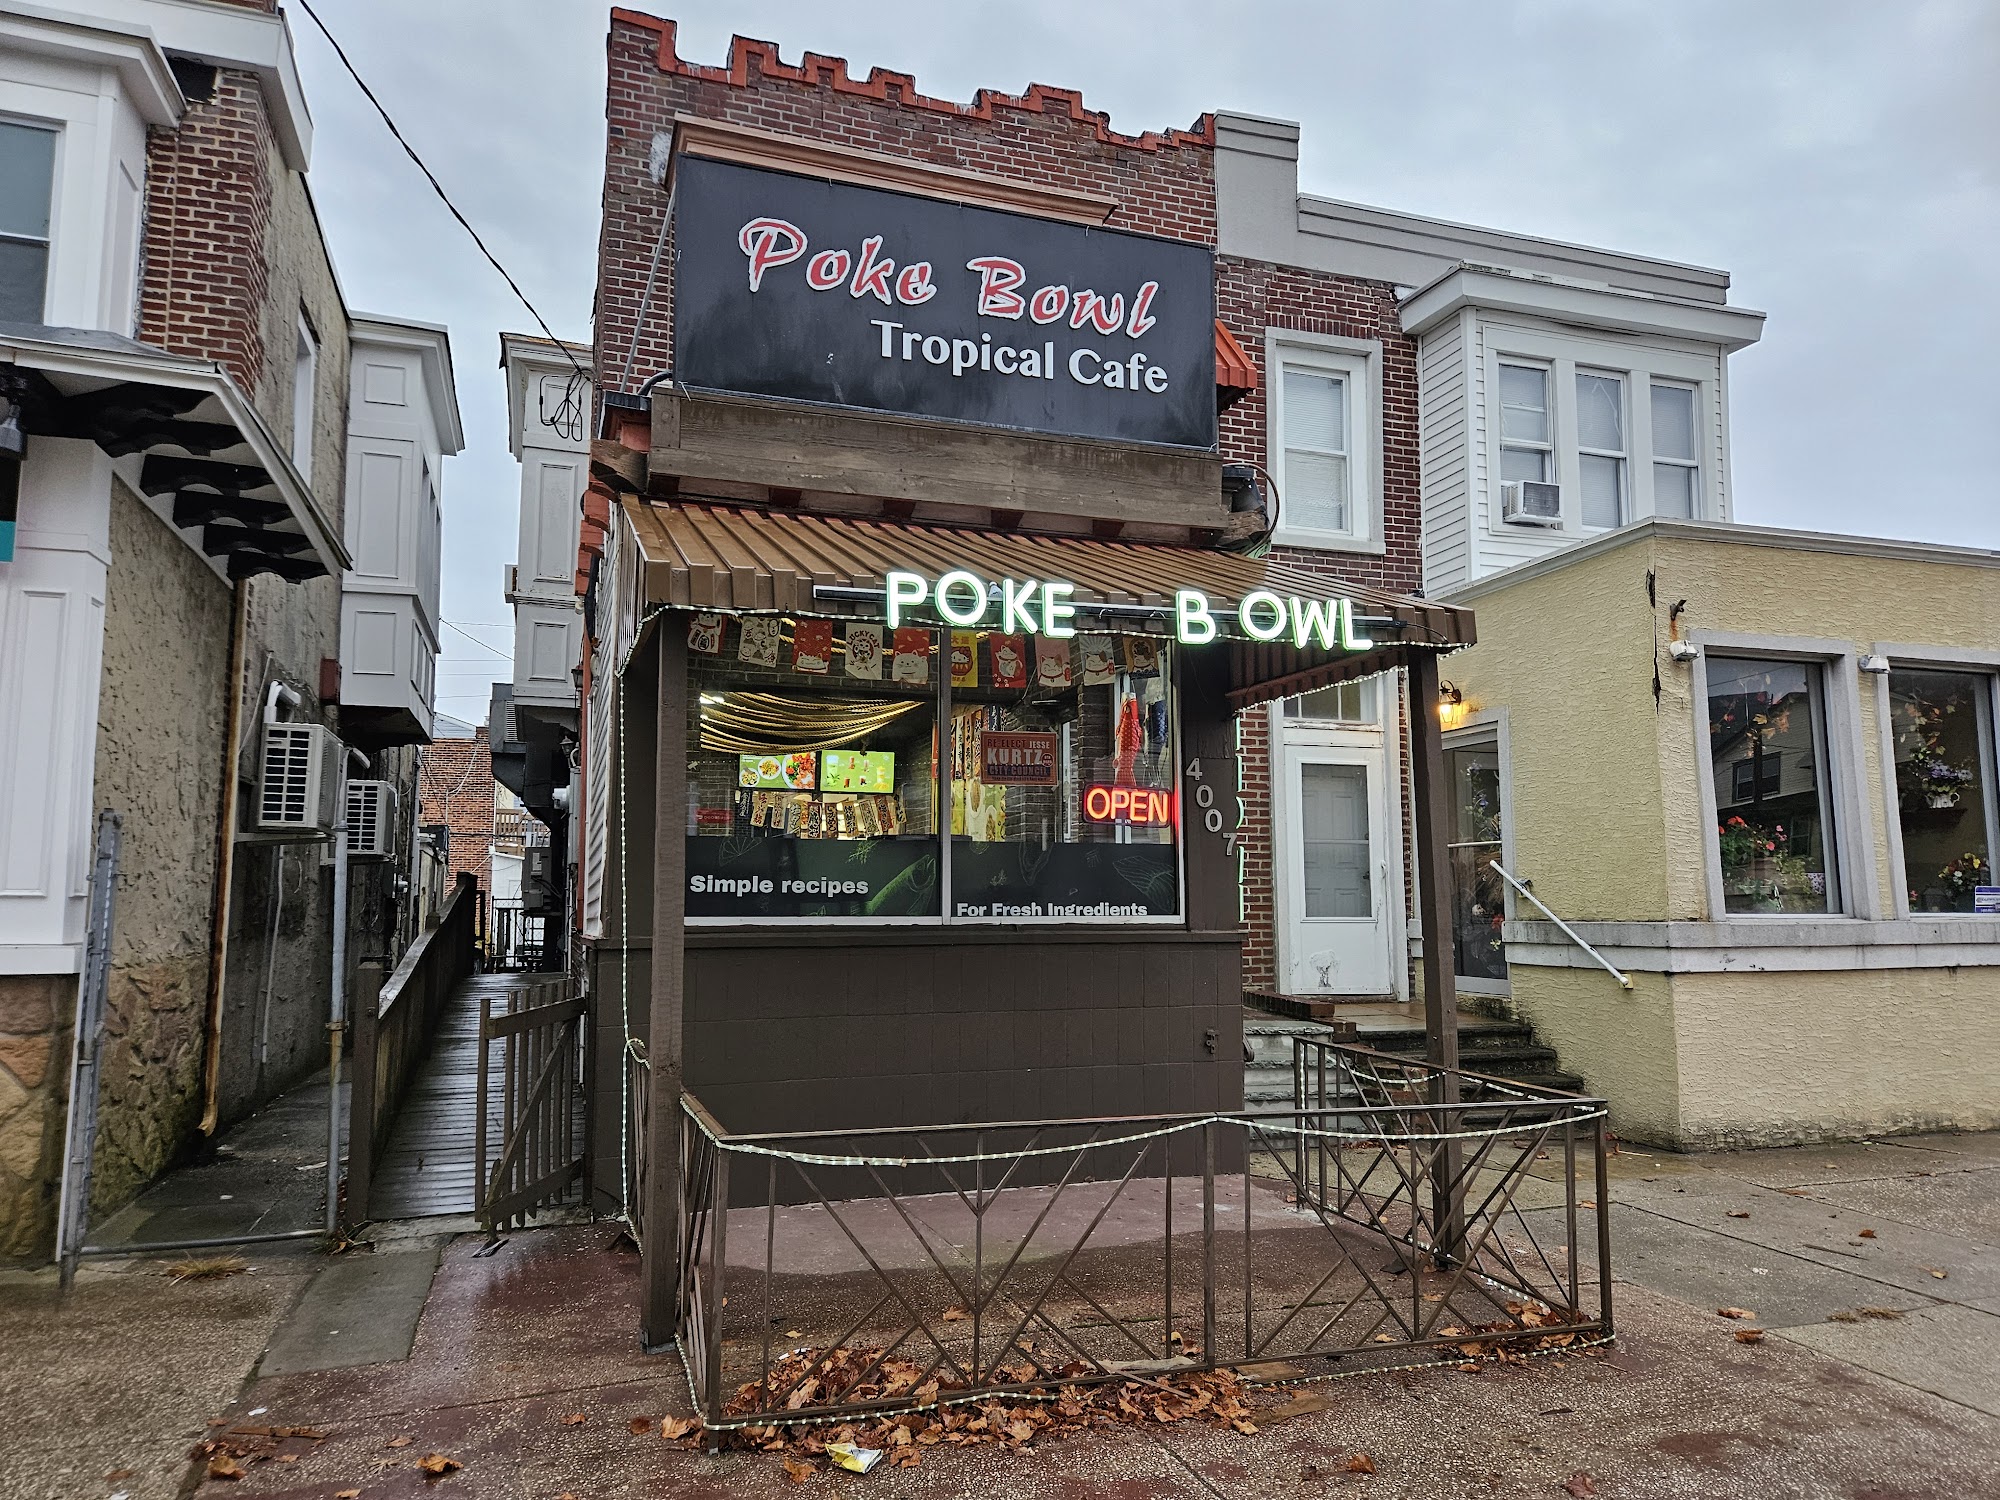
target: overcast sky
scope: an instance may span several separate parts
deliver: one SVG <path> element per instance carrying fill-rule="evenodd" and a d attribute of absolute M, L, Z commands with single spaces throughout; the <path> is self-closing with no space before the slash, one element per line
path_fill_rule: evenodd
<path fill-rule="evenodd" d="M 1126 132 L 1186 124 L 1213 107 L 1301 121 L 1303 192 L 1729 269 L 1733 302 L 1770 314 L 1763 341 L 1730 361 L 1734 497 L 1739 521 L 2000 547 L 1995 358 L 2000 339 L 2000 5 L 1988 0 L 1885 4 L 1811 0 L 1629 6 L 1590 0 L 1282 4 L 1033 0 L 980 8 L 886 0 L 851 10 L 794 0 L 672 6 L 684 58 L 721 63 L 732 31 L 777 42 L 788 62 L 807 49 L 914 74 L 925 92 L 963 101 L 982 85 L 1018 93 L 1032 81 L 1075 88 Z M 605 4 L 592 0 L 317 0 L 318 10 L 440 178 L 561 336 L 588 340 L 603 139 Z M 500 570 L 514 557 L 519 473 L 508 453 L 496 334 L 530 321 L 429 193 L 296 6 L 292 20 L 316 131 L 312 184 L 351 306 L 450 326 L 468 449 L 446 466 L 441 712 L 483 721 L 490 678 L 512 675 Z"/>

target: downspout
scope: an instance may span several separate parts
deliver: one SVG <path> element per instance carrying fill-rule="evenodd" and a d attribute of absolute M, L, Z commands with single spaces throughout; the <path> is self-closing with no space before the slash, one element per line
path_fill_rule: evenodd
<path fill-rule="evenodd" d="M 217 845 L 217 863 L 211 933 L 203 1076 L 204 1106 L 199 1128 L 204 1135 L 213 1134 L 218 1122 L 224 986 L 226 975 L 236 825 L 238 820 L 238 761 L 243 699 L 249 580 L 243 579 L 234 584 L 227 710 Z"/>

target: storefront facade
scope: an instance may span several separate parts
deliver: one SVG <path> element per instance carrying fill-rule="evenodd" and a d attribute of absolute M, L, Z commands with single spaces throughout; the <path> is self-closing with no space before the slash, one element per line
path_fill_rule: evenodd
<path fill-rule="evenodd" d="M 1242 1102 L 1243 790 L 1235 727 L 1244 710 L 1402 668 L 1434 695 L 1438 655 L 1472 638 L 1468 614 L 1252 554 L 1265 518 L 1230 506 L 1216 414 L 1235 394 L 1218 368 L 1210 130 L 1121 138 L 1064 92 L 945 106 L 880 73 L 857 83 L 823 60 L 789 70 L 761 45 L 738 41 L 728 70 L 681 64 L 667 24 L 616 11 L 597 376 L 603 411 L 578 563 L 585 608 L 582 908 L 596 1040 L 595 1192 L 669 1221 L 682 1087 L 733 1130 L 818 1129 L 1235 1109 Z M 649 1235 L 648 1337 L 669 1317 L 668 1247 Z M 903 150 L 868 154 L 851 143 L 903 137 Z"/>
<path fill-rule="evenodd" d="M 1995 689 L 2000 660 L 2000 557 L 1986 551 L 1654 519 L 1451 595 L 1478 608 L 1482 642 L 1452 660 L 1454 746 L 1491 797 L 1490 848 L 1572 932 L 1508 892 L 1501 967 L 1514 1004 L 1609 1101 L 1620 1136 L 1694 1149 L 1999 1125 L 2000 886 L 1995 883 Z"/>

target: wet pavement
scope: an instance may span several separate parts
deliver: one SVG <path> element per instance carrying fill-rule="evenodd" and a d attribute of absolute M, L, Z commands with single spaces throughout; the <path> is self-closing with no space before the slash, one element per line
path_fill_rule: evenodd
<path fill-rule="evenodd" d="M 1550 1355 L 1520 1367 L 1376 1373 L 1314 1385 L 1327 1409 L 1265 1424 L 1253 1437 L 1184 1424 L 1080 1433 L 1023 1450 L 931 1449 L 917 1469 L 814 1474 L 802 1492 L 846 1497 L 1437 1496 L 1799 1497 L 1873 1500 L 1990 1494 L 2000 1490 L 2000 1232 L 2000 1136 L 1953 1136 L 1699 1158 L 1625 1152 L 1611 1164 L 1619 1343 L 1601 1356 Z M 327 1352 L 272 1358 L 254 1375 L 255 1348 L 298 1349 L 312 1262 L 278 1255 L 232 1281 L 178 1288 L 137 1272 L 94 1271 L 68 1312 L 31 1287 L 0 1286 L 0 1390 L 10 1418 L 0 1439 L 0 1496 L 170 1495 L 165 1464 L 136 1479 L 104 1480 L 121 1435 L 181 1452 L 212 1414 L 257 1424 L 309 1424 L 327 1437 L 290 1440 L 239 1480 L 199 1482 L 196 1495 L 533 1497 L 763 1496 L 793 1491 L 774 1456 L 691 1453 L 628 1431 L 629 1418 L 690 1410 L 678 1359 L 643 1356 L 636 1345 L 638 1259 L 608 1225 L 517 1232 L 493 1255 L 470 1235 L 445 1246 L 405 1357 L 335 1369 Z M 318 1305 L 372 1312 L 411 1299 L 404 1266 L 375 1297 L 357 1284 Z M 1739 1344 L 1721 1306 L 1750 1308 L 1767 1338 Z M 464 1468 L 426 1480 L 416 1462 L 436 1451 Z M 381 1256 L 429 1256 L 424 1241 L 383 1242 Z M 1348 1472 L 1355 1453 L 1369 1454 L 1373 1475 Z"/>

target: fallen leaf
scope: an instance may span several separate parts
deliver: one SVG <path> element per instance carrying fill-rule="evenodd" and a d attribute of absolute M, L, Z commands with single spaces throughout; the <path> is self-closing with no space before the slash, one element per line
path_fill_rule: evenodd
<path fill-rule="evenodd" d="M 689 1418 L 664 1417 L 661 1422 L 661 1436 L 668 1440 L 678 1440 L 697 1430 L 701 1425 L 698 1420 Z"/>
<path fill-rule="evenodd" d="M 1717 1311 L 1719 1316 L 1730 1319 L 1753 1319 L 1757 1316 L 1753 1311 L 1743 1307 L 1721 1307 Z"/>
<path fill-rule="evenodd" d="M 1871 1228 L 1865 1228 L 1858 1231 L 1859 1238 L 1868 1239 L 1877 1237 L 1875 1231 Z"/>
<path fill-rule="evenodd" d="M 1728 1217 L 1739 1219 L 1747 1219 L 1752 1216 L 1749 1211 L 1726 1211 Z"/>
<path fill-rule="evenodd" d="M 429 1478 L 438 1478 L 464 1467 L 462 1463 L 441 1453 L 431 1453 L 418 1460 L 417 1467 Z"/>
<path fill-rule="evenodd" d="M 414 1440 L 412 1436 L 402 1435 L 389 1440 L 384 1446 L 391 1449 L 400 1449 L 411 1445 Z"/>
<path fill-rule="evenodd" d="M 275 1462 L 286 1464 L 295 1464 L 299 1462 L 299 1455 L 295 1454 L 281 1454 L 276 1456 Z"/>
<path fill-rule="evenodd" d="M 1259 1430 L 1254 1423 L 1247 1419 L 1237 1419 L 1232 1424 L 1235 1430 L 1244 1435 L 1255 1435 Z"/>
<path fill-rule="evenodd" d="M 815 1472 L 811 1464 L 787 1458 L 782 1460 L 782 1467 L 790 1482 L 794 1484 L 804 1484 Z"/>
<path fill-rule="evenodd" d="M 948 1322 L 966 1319 L 970 1315 L 963 1309 L 955 1306 L 945 1309 L 940 1315 L 940 1321 Z"/>
<path fill-rule="evenodd" d="M 798 1338 L 803 1336 L 802 1330 L 794 1329 L 786 1330 L 785 1338 Z"/>
<path fill-rule="evenodd" d="M 1935 1279 L 1943 1280 L 1947 1278 L 1947 1274 L 1943 1269 L 1928 1267 L 1919 1267 Z"/>
<path fill-rule="evenodd" d="M 1577 1500 L 1585 1500 L 1598 1494 L 1594 1481 L 1587 1472 L 1579 1471 L 1562 1483 L 1561 1488 Z"/>
<path fill-rule="evenodd" d="M 628 1420 L 628 1429 L 632 1435 L 639 1436 L 647 1435 L 652 1431 L 654 1424 L 652 1418 L 635 1416 Z"/>
<path fill-rule="evenodd" d="M 1345 1466 L 1346 1472 L 1358 1474 L 1375 1474 L 1377 1470 L 1375 1462 L 1369 1454 L 1364 1452 L 1351 1455 Z"/>
<path fill-rule="evenodd" d="M 1735 1332 L 1734 1337 L 1737 1342 L 1745 1344 L 1755 1344 L 1763 1342 L 1765 1331 L 1761 1329 L 1742 1329 Z"/>
<path fill-rule="evenodd" d="M 1579 1207 L 1586 1209 L 1595 1210 L 1597 1206 L 1595 1200 L 1579 1200 Z"/>
<path fill-rule="evenodd" d="M 334 1500 L 358 1500 L 362 1492 L 357 1488 L 335 1491 Z"/>
<path fill-rule="evenodd" d="M 561 1418 L 561 1424 L 568 1426 L 580 1426 L 587 1424 L 588 1416 L 584 1413 L 574 1413 Z"/>
<path fill-rule="evenodd" d="M 207 1474 L 210 1479 L 235 1481 L 243 1478 L 246 1472 L 233 1456 L 225 1452 L 216 1454 L 210 1458 L 207 1468 Z"/>

